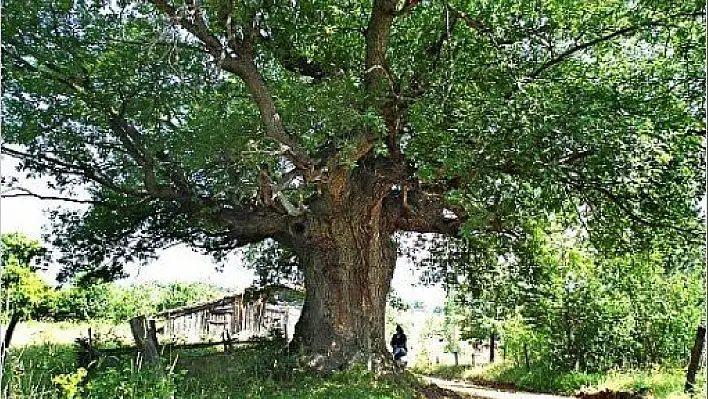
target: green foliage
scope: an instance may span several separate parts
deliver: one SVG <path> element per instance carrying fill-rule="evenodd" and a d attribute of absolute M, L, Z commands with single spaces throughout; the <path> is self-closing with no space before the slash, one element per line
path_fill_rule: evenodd
<path fill-rule="evenodd" d="M 61 289 L 53 290 L 46 283 L 32 268 L 9 262 L 3 270 L 2 281 L 2 291 L 4 295 L 9 295 L 11 312 L 17 311 L 26 319 L 63 321 L 61 320 L 111 320 L 115 322 L 126 321 L 136 316 L 154 314 L 163 310 L 220 298 L 229 292 L 225 289 L 202 283 L 143 284 L 125 287 L 112 283 L 75 284 Z"/>
<path fill-rule="evenodd" d="M 676 358 L 698 318 L 696 292 L 705 227 L 696 205 L 705 195 L 705 49 L 704 2 L 557 0 L 535 2 L 472 0 L 393 1 L 390 9 L 371 1 L 250 2 L 236 6 L 231 0 L 183 1 L 66 2 L 9 0 L 3 3 L 3 151 L 20 159 L 19 171 L 34 177 L 53 177 L 51 185 L 65 194 L 80 186 L 91 201 L 85 209 L 54 214 L 53 243 L 60 253 L 63 280 L 82 273 L 105 279 L 121 277 L 124 263 L 152 258 L 158 249 L 182 242 L 219 257 L 240 246 L 264 242 L 254 249 L 266 253 L 254 264 L 262 282 L 302 278 L 292 251 L 306 267 L 316 267 L 315 247 L 329 259 L 356 259 L 342 253 L 352 248 L 323 247 L 327 237 L 308 233 L 308 227 L 349 226 L 381 244 L 400 230 L 463 235 L 466 248 L 436 236 L 428 278 L 459 283 L 471 311 L 468 334 L 502 334 L 505 322 L 517 316 L 535 335 L 524 339 L 544 344 L 534 352 L 560 368 L 602 369 L 622 362 L 639 363 Z M 60 307 L 72 317 L 88 317 L 98 311 L 104 291 L 70 296 Z M 587 243 L 565 251 L 546 246 L 543 235 L 551 229 L 588 236 Z M 266 198 L 269 183 L 283 183 L 281 194 L 308 212 L 296 219 Z M 462 281 L 445 265 L 447 261 L 477 270 Z M 349 215 L 351 201 L 359 201 L 365 212 Z M 597 326 L 618 325 L 617 333 Z M 127 309 L 121 318 L 144 309 Z"/>
<path fill-rule="evenodd" d="M 74 346 L 70 344 L 62 344 L 46 343 L 41 345 L 33 345 L 15 349 L 11 348 L 3 366 L 4 371 L 2 385 L 7 388 L 10 396 L 39 398 L 52 397 L 58 392 L 52 380 L 55 376 L 71 374 L 76 371 L 76 358 Z"/>
<path fill-rule="evenodd" d="M 140 398 L 149 392 L 152 398 L 173 398 L 177 390 L 177 382 L 182 378 L 180 374 L 175 373 L 171 365 L 163 366 L 162 364 L 144 365 L 139 361 L 131 359 L 122 361 L 119 365 L 106 368 L 96 371 L 85 383 L 86 398 L 99 398 L 115 396 L 126 398 Z"/>
<path fill-rule="evenodd" d="M 52 377 L 52 381 L 57 387 L 60 393 L 60 397 L 64 399 L 71 399 L 80 398 L 82 393 L 84 392 L 82 385 L 84 379 L 87 375 L 87 369 L 79 367 L 75 372 L 66 374 L 60 374 Z"/>
<path fill-rule="evenodd" d="M 46 252 L 39 241 L 31 239 L 20 233 L 7 233 L 0 236 L 2 248 L 1 259 L 3 265 L 11 265 L 15 264 L 27 267 L 34 271 L 38 270 L 38 261 Z"/>

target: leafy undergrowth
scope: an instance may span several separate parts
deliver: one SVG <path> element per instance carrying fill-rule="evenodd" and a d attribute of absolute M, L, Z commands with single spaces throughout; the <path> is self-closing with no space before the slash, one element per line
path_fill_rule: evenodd
<path fill-rule="evenodd" d="M 72 345 L 44 344 L 13 350 L 8 358 L 3 379 L 5 391 L 1 397 L 59 398 L 175 398 L 290 398 L 408 399 L 416 397 L 416 391 L 428 397 L 439 397 L 430 389 L 421 388 L 412 376 L 399 376 L 395 378 L 376 378 L 365 369 L 357 368 L 336 373 L 326 378 L 304 371 L 297 367 L 294 357 L 283 356 L 276 346 L 267 344 L 235 349 L 231 354 L 215 350 L 182 350 L 164 354 L 162 362 L 149 366 L 129 357 L 106 359 L 87 370 L 76 367 Z"/>
<path fill-rule="evenodd" d="M 691 397 L 683 392 L 686 371 L 678 367 L 657 367 L 639 370 L 611 370 L 605 373 L 592 373 L 557 371 L 546 367 L 536 366 L 529 369 L 508 363 L 499 363 L 490 366 L 473 368 L 465 366 L 435 366 L 416 370 L 422 373 L 446 379 L 460 379 L 501 389 L 573 395 L 582 392 L 593 392 L 608 389 L 614 391 L 637 391 L 642 388 L 647 388 L 659 399 L 682 399 Z M 706 397 L 706 384 L 705 373 L 701 372 L 698 378 L 696 397 Z"/>
<path fill-rule="evenodd" d="M 46 343 L 39 345 L 31 345 L 11 350 L 4 366 L 2 380 L 0 384 L 3 389 L 0 397 L 43 398 L 55 397 L 56 391 L 53 387 L 52 377 L 73 372 L 77 369 L 75 365 L 76 357 L 73 345 L 67 344 Z"/>

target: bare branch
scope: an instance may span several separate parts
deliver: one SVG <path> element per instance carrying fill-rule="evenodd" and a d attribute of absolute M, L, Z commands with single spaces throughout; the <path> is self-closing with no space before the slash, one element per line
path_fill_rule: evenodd
<path fill-rule="evenodd" d="M 7 193 L 2 193 L 1 198 L 8 198 L 29 197 L 36 198 L 42 200 L 60 201 L 76 203 L 82 204 L 99 205 L 105 203 L 101 201 L 62 197 L 49 195 L 44 195 L 35 193 L 25 188 L 19 187 L 14 187 L 7 191 L 10 191 Z M 13 191 L 20 191 L 18 192 L 11 192 Z"/>

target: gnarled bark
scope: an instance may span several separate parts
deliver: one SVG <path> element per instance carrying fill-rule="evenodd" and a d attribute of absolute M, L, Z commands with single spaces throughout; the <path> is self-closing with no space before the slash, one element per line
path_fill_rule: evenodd
<path fill-rule="evenodd" d="M 331 200 L 319 205 L 330 210 L 311 214 L 290 226 L 290 246 L 300 259 L 305 275 L 306 297 L 301 317 L 296 326 L 294 343 L 309 358 L 311 367 L 325 372 L 349 366 L 354 363 L 363 363 L 378 371 L 391 365 L 384 334 L 386 301 L 396 262 L 396 248 L 383 206 L 384 185 L 358 185 L 367 179 L 356 180 L 354 188 L 348 186 L 352 181 L 347 179 L 338 187 L 333 188 Z"/>

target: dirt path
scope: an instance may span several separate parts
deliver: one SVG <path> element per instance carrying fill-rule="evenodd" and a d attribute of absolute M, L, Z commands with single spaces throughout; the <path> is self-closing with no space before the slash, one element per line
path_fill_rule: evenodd
<path fill-rule="evenodd" d="M 418 375 L 426 382 L 437 385 L 441 388 L 452 391 L 473 398 L 496 399 L 568 399 L 573 397 L 547 394 L 541 394 L 521 392 L 511 392 L 492 389 L 474 385 L 463 381 L 452 381 L 431 377 Z"/>

